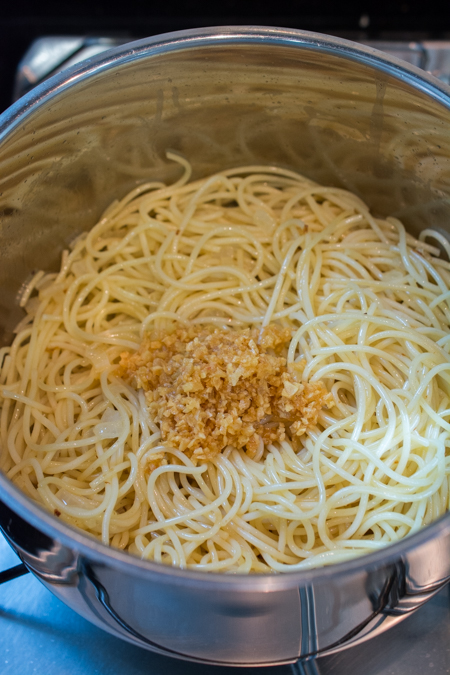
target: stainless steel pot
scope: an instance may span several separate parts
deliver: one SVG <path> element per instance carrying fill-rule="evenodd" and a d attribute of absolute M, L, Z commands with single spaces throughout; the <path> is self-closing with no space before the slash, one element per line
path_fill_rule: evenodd
<path fill-rule="evenodd" d="M 428 225 L 450 234 L 450 89 L 427 75 L 394 59 L 343 40 L 291 30 L 252 27 L 204 29 L 170 34 L 128 44 L 50 79 L 6 111 L 0 118 L 0 278 L 1 340 L 8 341 L 21 313 L 15 300 L 21 285 L 34 269 L 56 266 L 63 247 L 81 230 L 90 228 L 107 204 L 145 178 L 172 180 L 176 171 L 164 155 L 168 148 L 182 153 L 193 162 L 196 177 L 234 164 L 271 163 L 296 169 L 321 182 L 341 186 L 360 194 L 377 213 L 398 215 L 414 233 Z M 337 650 L 368 638 L 405 618 L 450 579 L 450 515 L 394 546 L 351 562 L 299 573 L 242 577 L 189 572 L 145 562 L 106 547 L 62 523 L 35 505 L 0 475 L 0 527 L 31 571 L 56 595 L 84 617 L 113 634 L 157 652 L 212 664 L 257 665 L 291 662 L 300 657 Z"/>

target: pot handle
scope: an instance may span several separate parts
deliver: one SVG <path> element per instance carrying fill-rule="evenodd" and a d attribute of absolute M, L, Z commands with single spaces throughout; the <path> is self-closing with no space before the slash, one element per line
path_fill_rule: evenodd
<path fill-rule="evenodd" d="M 0 585 L 16 578 L 24 575 L 30 572 L 23 562 L 13 567 L 0 572 Z"/>

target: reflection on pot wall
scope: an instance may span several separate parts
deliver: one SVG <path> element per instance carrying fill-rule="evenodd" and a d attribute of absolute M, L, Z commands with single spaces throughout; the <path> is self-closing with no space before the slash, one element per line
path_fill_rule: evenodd
<path fill-rule="evenodd" d="M 164 157 L 168 149 L 180 152 L 193 163 L 195 177 L 238 164 L 275 164 L 300 171 L 319 182 L 344 187 L 361 196 L 375 212 L 399 216 L 414 232 L 426 226 L 448 228 L 450 181 L 450 140 L 448 134 L 449 110 L 409 85 L 363 64 L 316 51 L 293 52 L 289 47 L 244 45 L 188 49 L 180 60 L 178 53 L 157 55 L 144 62 L 137 60 L 106 71 L 47 101 L 3 140 L 0 153 L 1 274 L 3 342 L 20 317 L 14 302 L 21 284 L 37 266 L 56 267 L 62 251 L 80 231 L 90 228 L 113 199 L 126 193 L 136 184 L 148 180 L 175 181 L 178 170 Z"/>

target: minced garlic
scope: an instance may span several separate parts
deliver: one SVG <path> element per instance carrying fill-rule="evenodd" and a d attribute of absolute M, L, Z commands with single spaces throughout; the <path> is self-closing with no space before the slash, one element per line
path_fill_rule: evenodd
<path fill-rule="evenodd" d="M 299 436 L 316 424 L 320 410 L 325 405 L 330 408 L 334 401 L 321 382 L 307 383 L 299 380 L 305 362 L 293 364 L 288 371 L 284 354 L 291 337 L 290 330 L 273 325 L 261 332 L 257 329 L 227 330 L 193 326 L 177 329 L 170 333 L 153 333 L 145 337 L 139 350 L 135 354 L 123 353 L 118 374 L 138 388 L 144 389 L 149 412 L 159 425 L 163 441 L 185 453 L 193 460 L 209 460 L 229 445 L 245 449 L 250 458 L 255 456 L 261 440 L 265 443 L 284 440 L 286 435 Z"/>

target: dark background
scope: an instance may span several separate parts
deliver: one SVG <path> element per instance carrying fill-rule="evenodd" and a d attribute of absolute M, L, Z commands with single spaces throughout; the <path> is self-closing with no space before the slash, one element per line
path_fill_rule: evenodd
<path fill-rule="evenodd" d="M 4 110 L 11 102 L 14 73 L 19 61 L 35 37 L 52 35 L 125 36 L 131 39 L 176 30 L 194 27 L 231 24 L 252 24 L 290 27 L 327 33 L 353 39 L 365 39 L 369 38 L 414 40 L 427 39 L 450 39 L 450 0 L 380 0 L 376 1 L 316 0 L 273 0 L 269 2 L 262 0 L 193 0 L 186 2 L 171 0 L 123 0 L 119 3 L 115 0 L 43 0 L 39 2 L 27 0 L 3 1 L 0 16 L 0 110 Z"/>

